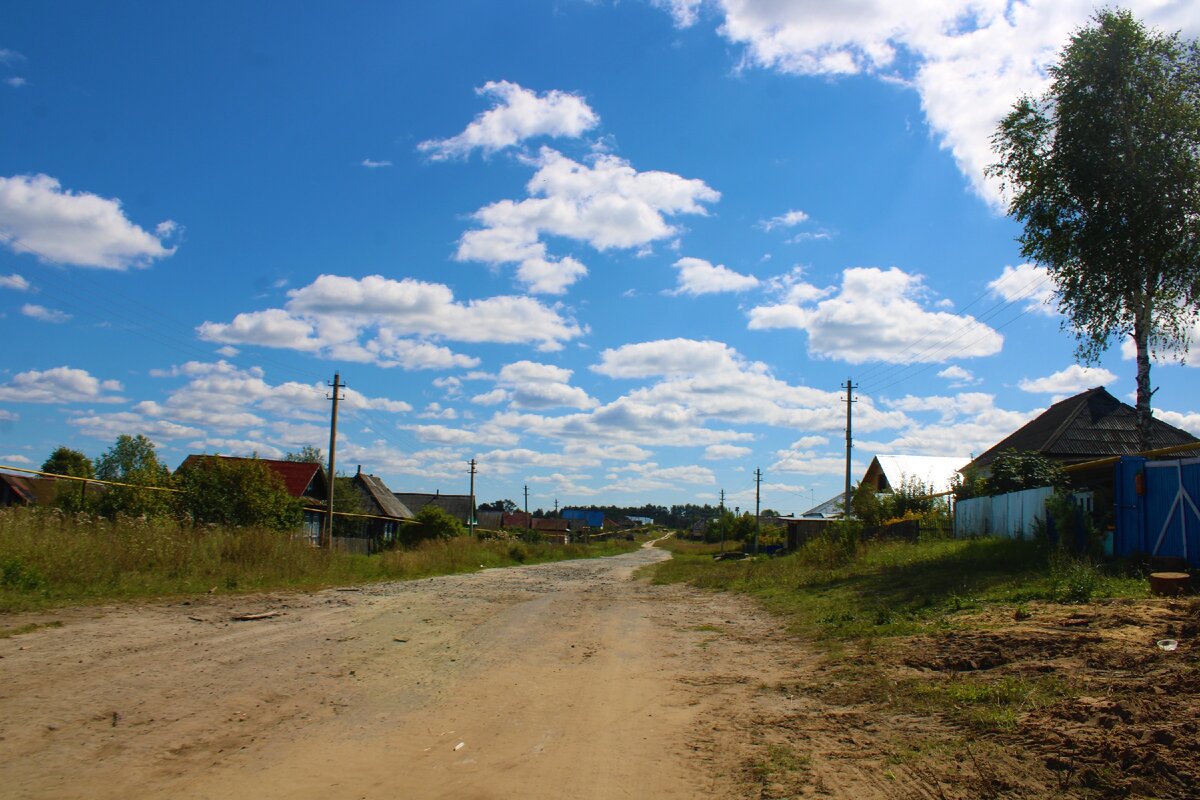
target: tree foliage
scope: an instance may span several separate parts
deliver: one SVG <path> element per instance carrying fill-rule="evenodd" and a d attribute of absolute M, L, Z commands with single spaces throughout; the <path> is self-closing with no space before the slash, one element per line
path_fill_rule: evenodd
<path fill-rule="evenodd" d="M 344 514 L 369 514 L 372 510 L 364 497 L 362 490 L 357 486 L 353 477 L 339 475 L 334 479 L 333 494 L 333 511 Z M 339 516 L 335 514 L 333 523 L 334 535 L 341 537 L 365 537 L 371 521 L 364 518 Z"/>
<path fill-rule="evenodd" d="M 954 482 L 954 490 L 957 501 L 978 497 L 999 495 L 1031 488 L 1052 487 L 1060 491 L 1068 485 L 1067 476 L 1060 465 L 1037 453 L 1031 452 L 1019 452 L 1010 447 L 997 455 L 990 465 L 991 476 L 986 478 L 973 474 L 966 475 Z"/>
<path fill-rule="evenodd" d="M 280 530 L 294 530 L 300 526 L 304 515 L 300 502 L 289 494 L 282 478 L 259 459 L 230 459 L 214 456 L 196 460 L 177 472 L 174 483 L 183 492 L 176 496 L 176 508 L 181 516 L 190 517 L 195 523 L 213 523 L 225 525 L 262 527 Z"/>
<path fill-rule="evenodd" d="M 491 503 L 485 503 L 481 504 L 477 507 L 477 511 L 482 512 L 491 512 L 512 513 L 519 510 L 519 506 L 513 501 L 509 499 L 497 500 Z"/>
<path fill-rule="evenodd" d="M 58 475 L 64 475 L 82 478 L 95 478 L 93 463 L 83 452 L 59 445 L 50 455 L 41 466 L 41 471 Z M 54 495 L 54 506 L 70 513 L 86 510 L 88 503 L 89 487 L 81 482 L 71 481 L 56 481 Z M 90 489 L 95 490 L 97 485 L 92 485 Z"/>
<path fill-rule="evenodd" d="M 170 493 L 139 488 L 143 486 L 158 487 L 170 487 L 170 471 L 159 461 L 154 443 L 142 434 L 136 436 L 122 435 L 95 461 L 95 478 L 132 485 L 126 486 L 109 486 L 95 501 L 97 511 L 109 517 L 119 514 L 152 517 L 166 515 L 171 509 Z"/>
<path fill-rule="evenodd" d="M 853 516 L 867 526 L 876 526 L 880 524 L 884 516 L 883 504 L 871 485 L 859 482 L 853 489 L 851 497 L 851 508 Z"/>
<path fill-rule="evenodd" d="M 325 456 L 320 448 L 310 445 L 305 445 L 297 452 L 288 452 L 283 459 L 290 462 L 298 462 L 320 464 L 325 464 Z"/>
<path fill-rule="evenodd" d="M 399 531 L 399 541 L 406 546 L 411 546 L 428 539 L 443 539 L 466 534 L 463 526 L 457 519 L 441 508 L 433 505 L 427 505 L 415 513 L 415 522 L 402 525 Z"/>
<path fill-rule="evenodd" d="M 1049 487 L 1062 488 L 1067 484 L 1066 476 L 1060 465 L 1039 454 L 1031 452 L 1018 452 L 1013 449 L 1008 449 L 999 454 L 991 463 L 991 475 L 987 480 L 987 492 L 990 496 L 1032 488 Z"/>
<path fill-rule="evenodd" d="M 41 466 L 41 471 L 61 475 L 65 475 L 82 478 L 91 478 L 96 476 L 92 462 L 83 452 L 59 445 L 50 455 Z"/>
<path fill-rule="evenodd" d="M 1001 123 L 992 144 L 1000 160 L 989 168 L 1009 194 L 1009 213 L 1025 225 L 1020 240 L 1023 255 L 1045 266 L 1055 283 L 1057 303 L 1077 337 L 1079 359 L 1093 363 L 1116 336 L 1131 335 L 1137 349 L 1137 411 L 1143 450 L 1147 448 L 1151 422 L 1150 356 L 1154 354 L 1186 355 L 1190 331 L 1200 309 L 1200 46 L 1147 29 L 1127 11 L 1098 11 L 1091 26 L 1076 32 L 1051 70 L 1052 85 L 1042 97 L 1022 97 Z"/>

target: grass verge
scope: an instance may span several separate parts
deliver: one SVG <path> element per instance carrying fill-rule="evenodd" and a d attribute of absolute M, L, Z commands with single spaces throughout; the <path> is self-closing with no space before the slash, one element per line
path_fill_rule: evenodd
<path fill-rule="evenodd" d="M 116 523 L 37 510 L 9 509 L 0 512 L 0 612 L 28 610 L 73 604 L 210 592 L 236 592 L 316 588 L 365 582 L 408 579 L 474 571 L 478 569 L 613 555 L 638 548 L 638 540 L 565 545 L 508 541 L 482 541 L 468 537 L 428 541 L 412 549 L 399 549 L 369 556 L 319 550 L 279 532 L 257 529 L 192 528 L 165 521 L 122 520 Z"/>
<path fill-rule="evenodd" d="M 954 615 L 996 604 L 1019 605 L 1034 600 L 1077 602 L 1099 597 L 1146 597 L 1146 584 L 1143 578 L 1123 577 L 1082 562 L 1050 558 L 1043 547 L 1033 542 L 998 539 L 867 542 L 854 547 L 826 539 L 812 540 L 797 552 L 780 558 L 738 561 L 714 561 L 710 548 L 715 546 L 668 540 L 664 543 L 674 554 L 674 559 L 652 566 L 649 573 L 655 583 L 687 582 L 700 588 L 747 593 L 761 600 L 768 609 L 785 617 L 792 631 L 817 639 L 856 639 L 913 634 L 952 626 Z"/>

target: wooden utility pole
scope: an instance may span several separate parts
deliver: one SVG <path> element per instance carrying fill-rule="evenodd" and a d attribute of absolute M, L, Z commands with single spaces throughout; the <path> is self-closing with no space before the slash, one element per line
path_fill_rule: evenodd
<path fill-rule="evenodd" d="M 755 523 L 754 546 L 754 554 L 758 555 L 759 543 L 760 521 L 760 505 L 761 469 L 756 469 L 755 473 L 756 483 L 756 500 Z"/>
<path fill-rule="evenodd" d="M 476 522 L 475 516 L 475 487 L 476 461 L 474 458 L 469 461 L 470 473 L 470 504 L 468 526 L 469 533 L 473 536 Z"/>
<path fill-rule="evenodd" d="M 725 490 L 721 488 L 720 493 L 719 509 L 718 524 L 720 529 L 721 537 L 720 552 L 723 553 L 725 544 L 725 528 L 723 516 L 725 509 L 724 505 L 725 495 Z"/>
<path fill-rule="evenodd" d="M 852 404 L 857 401 L 853 398 L 853 391 L 859 387 L 848 378 L 847 382 L 840 388 L 846 389 L 846 430 L 845 484 L 844 505 L 844 519 L 849 519 L 852 513 L 851 500 L 851 463 L 852 441 Z"/>
<path fill-rule="evenodd" d="M 529 515 L 529 505 L 528 501 L 529 497 L 529 488 L 526 483 L 524 486 L 524 510 L 528 528 L 532 529 L 532 519 Z"/>
<path fill-rule="evenodd" d="M 332 394 L 328 399 L 332 399 L 327 490 L 327 507 L 322 546 L 326 548 L 332 548 L 334 510 L 333 506 L 335 477 L 337 424 L 339 390 L 345 386 L 340 383 L 340 373 L 336 372 L 332 388 Z"/>

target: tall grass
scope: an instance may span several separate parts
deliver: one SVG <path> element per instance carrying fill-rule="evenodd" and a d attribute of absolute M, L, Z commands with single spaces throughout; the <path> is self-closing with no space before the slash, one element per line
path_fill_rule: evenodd
<path fill-rule="evenodd" d="M 276 531 L 248 528 L 193 527 L 166 520 L 122 519 L 114 522 L 82 515 L 73 516 L 41 509 L 0 509 L 0 612 L 74 603 L 194 593 L 314 588 L 350 583 L 417 578 L 500 566 L 609 555 L 634 549 L 636 543 L 621 541 L 584 545 L 559 545 L 477 540 L 469 537 L 430 541 L 410 550 L 396 550 L 370 556 L 317 550 L 304 541 Z"/>
<path fill-rule="evenodd" d="M 1032 600 L 1078 602 L 1094 597 L 1145 596 L 1145 581 L 1111 575 L 1095 565 L 1072 566 L 1069 579 L 1064 579 L 1061 561 L 1049 559 L 1046 549 L 1038 543 L 1003 539 L 848 542 L 844 538 L 818 537 L 793 554 L 768 560 L 714 562 L 710 556 L 677 553 L 673 560 L 653 566 L 655 583 L 688 582 L 701 588 L 745 592 L 760 598 L 767 607 L 788 617 L 793 630 L 812 635 L 837 638 L 908 634 L 947 624 L 954 613 L 991 604 L 1015 604 Z M 1086 590 L 1064 591 L 1064 583 L 1072 587 L 1086 584 Z"/>

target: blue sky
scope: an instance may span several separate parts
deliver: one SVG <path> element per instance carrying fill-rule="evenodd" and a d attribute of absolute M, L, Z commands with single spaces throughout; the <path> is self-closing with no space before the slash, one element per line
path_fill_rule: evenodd
<path fill-rule="evenodd" d="M 730 505 L 753 508 L 755 469 L 763 470 L 763 506 L 797 513 L 841 490 L 844 446 L 840 383 L 857 382 L 855 473 L 876 453 L 965 456 L 982 451 L 1057 399 L 1101 383 L 1126 400 L 1134 390 L 1133 364 L 1119 342 L 1090 370 L 1077 366 L 1043 271 L 1022 261 L 997 188 L 983 177 L 996 120 L 1022 92 L 1042 91 L 1045 66 L 1094 7 L 1084 2 L 858 2 L 852 11 L 815 2 L 563 2 L 327 5 L 323 4 L 133 4 L 35 3 L 6 9 L 0 37 L 0 326 L 8 347 L 0 372 L 0 464 L 35 467 L 60 443 L 97 456 L 121 433 L 150 435 L 172 468 L 192 451 L 277 457 L 306 445 L 328 446 L 326 384 L 337 370 L 349 387 L 339 422 L 339 465 L 380 474 L 395 491 L 466 492 L 468 459 L 478 459 L 480 499 L 530 497 L 530 505 L 714 502 L 723 488 Z M 1166 362 L 1153 370 L 1157 416 L 1200 435 L 1200 371 Z M 1142 2 L 1131 8 L 1154 26 L 1200 36 L 1200 8 L 1189 2 Z"/>

